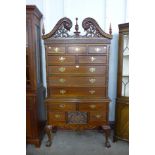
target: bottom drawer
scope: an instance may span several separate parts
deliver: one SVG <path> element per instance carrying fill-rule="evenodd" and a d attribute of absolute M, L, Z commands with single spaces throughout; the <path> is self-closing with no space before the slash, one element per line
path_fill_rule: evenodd
<path fill-rule="evenodd" d="M 64 122 L 65 120 L 65 112 L 48 112 L 48 121 L 49 123 L 58 122 Z"/>
<path fill-rule="evenodd" d="M 89 120 L 90 124 L 92 122 L 105 122 L 107 117 L 106 116 L 106 112 L 98 111 L 93 111 L 88 114 L 90 114 L 89 116 Z"/>

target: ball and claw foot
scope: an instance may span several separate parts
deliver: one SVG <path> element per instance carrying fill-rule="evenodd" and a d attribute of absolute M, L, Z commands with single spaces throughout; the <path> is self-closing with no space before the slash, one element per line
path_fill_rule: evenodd
<path fill-rule="evenodd" d="M 50 147 L 52 143 L 52 142 L 48 140 L 46 143 L 46 147 Z"/>
<path fill-rule="evenodd" d="M 109 141 L 107 142 L 105 142 L 105 147 L 110 148 L 111 146 Z"/>

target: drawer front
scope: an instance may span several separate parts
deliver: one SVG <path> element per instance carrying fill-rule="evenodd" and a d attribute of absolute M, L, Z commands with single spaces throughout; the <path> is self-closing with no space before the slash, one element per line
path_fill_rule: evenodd
<path fill-rule="evenodd" d="M 91 111 L 89 116 L 89 120 L 90 124 L 92 122 L 105 122 L 107 119 L 106 112 L 98 111 Z"/>
<path fill-rule="evenodd" d="M 59 65 L 70 64 L 74 64 L 75 62 L 75 56 L 48 56 L 48 65 Z"/>
<path fill-rule="evenodd" d="M 82 46 L 84 47 L 80 46 L 75 46 L 77 45 L 73 46 L 68 47 L 68 48 L 67 52 L 71 54 L 79 54 L 77 53 L 81 54 L 84 53 L 82 54 L 86 53 L 86 47 Z"/>
<path fill-rule="evenodd" d="M 47 104 L 47 110 L 50 111 L 58 111 L 56 110 L 61 111 L 75 111 L 76 109 L 76 104 L 74 103 L 50 103 L 52 104 Z"/>
<path fill-rule="evenodd" d="M 105 103 L 80 103 L 79 106 L 79 111 L 94 111 L 98 110 L 106 112 L 107 108 L 106 110 L 107 104 Z"/>
<path fill-rule="evenodd" d="M 101 63 L 106 64 L 107 62 L 107 56 L 105 55 L 101 55 L 103 56 L 79 56 L 79 63 L 85 64 L 86 63 Z"/>
<path fill-rule="evenodd" d="M 52 77 L 48 77 L 48 84 L 50 87 L 53 86 L 63 86 L 78 87 L 104 87 L 106 85 L 106 81 L 104 76 L 102 77 L 72 77 L 56 76 L 50 76 Z"/>
<path fill-rule="evenodd" d="M 65 112 L 50 112 L 52 111 L 48 112 L 48 119 L 49 123 L 58 122 L 65 122 L 66 119 Z"/>
<path fill-rule="evenodd" d="M 83 88 L 75 87 L 69 87 L 71 88 L 65 87 L 53 87 L 49 88 L 49 96 L 54 97 L 67 97 L 65 96 L 70 97 L 82 97 L 86 96 L 93 97 L 97 96 L 100 97 L 98 96 L 106 97 L 106 87 L 98 88 L 97 87 L 93 88 L 89 87 L 90 88 L 82 87 Z"/>
<path fill-rule="evenodd" d="M 106 45 L 100 46 L 96 46 L 98 45 L 94 46 L 89 46 L 88 50 L 90 54 L 91 53 L 97 54 L 98 53 L 103 54 L 107 53 L 107 46 Z"/>
<path fill-rule="evenodd" d="M 48 69 L 48 73 L 49 75 L 54 74 L 68 74 L 83 75 L 89 75 L 100 74 L 105 75 L 106 73 L 106 66 L 78 66 L 74 65 L 76 66 L 49 66 Z"/>
<path fill-rule="evenodd" d="M 51 45 L 47 46 L 46 45 L 46 50 L 48 54 L 52 53 L 53 54 L 61 54 L 65 53 L 65 47 L 49 46 Z"/>

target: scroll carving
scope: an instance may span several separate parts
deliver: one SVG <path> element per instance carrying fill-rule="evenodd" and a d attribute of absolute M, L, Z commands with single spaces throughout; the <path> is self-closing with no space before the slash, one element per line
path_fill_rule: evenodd
<path fill-rule="evenodd" d="M 92 18 L 85 18 L 82 23 L 82 26 L 86 32 L 86 35 L 85 36 L 89 38 L 93 37 L 98 38 L 99 37 L 103 37 L 111 39 L 112 37 L 112 35 L 105 33 L 100 27 L 96 21 Z"/>
<path fill-rule="evenodd" d="M 71 36 L 68 34 L 68 30 L 69 32 L 72 26 L 72 22 L 69 18 L 63 17 L 65 18 L 60 19 L 55 26 L 51 32 L 45 35 L 43 35 L 43 39 L 52 38 L 50 37 L 57 38 L 66 38 Z"/>
<path fill-rule="evenodd" d="M 64 17 L 58 21 L 56 25 L 51 32 L 45 35 L 43 33 L 43 39 L 54 38 L 75 38 L 79 37 L 84 38 L 103 38 L 112 39 L 112 35 L 104 32 L 100 27 L 96 21 L 92 18 L 85 18 L 82 23 L 82 26 L 86 32 L 86 34 L 84 35 L 80 35 L 80 32 L 78 31 L 79 25 L 77 23 L 78 18 L 76 18 L 76 22 L 74 35 L 69 35 L 68 31 L 69 32 L 72 26 L 72 21 L 68 18 Z M 112 28 L 110 32 L 111 34 L 112 30 Z"/>

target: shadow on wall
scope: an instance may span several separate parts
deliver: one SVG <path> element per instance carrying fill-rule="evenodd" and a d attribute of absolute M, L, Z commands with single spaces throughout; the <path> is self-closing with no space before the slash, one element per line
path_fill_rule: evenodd
<path fill-rule="evenodd" d="M 108 94 L 109 92 L 109 97 L 111 100 L 110 104 L 109 105 L 109 121 L 114 121 L 115 119 L 115 105 L 117 90 L 117 73 L 118 57 L 118 34 L 114 33 L 116 34 L 113 34 L 113 38 L 111 42 L 111 47 L 109 57 L 109 87 Z"/>

